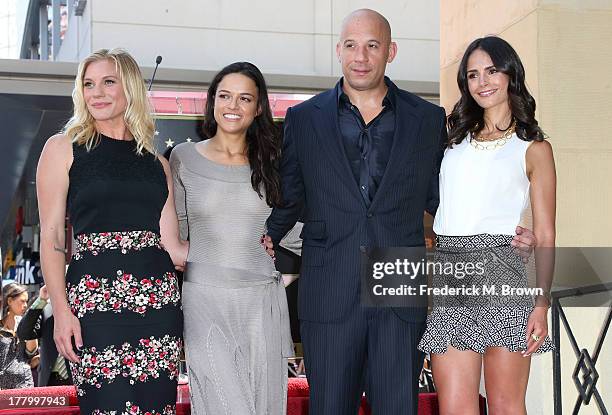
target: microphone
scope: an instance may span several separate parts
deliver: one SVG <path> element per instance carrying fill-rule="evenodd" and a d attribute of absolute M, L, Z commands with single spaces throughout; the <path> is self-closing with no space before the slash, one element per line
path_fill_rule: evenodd
<path fill-rule="evenodd" d="M 159 54 L 156 58 L 156 66 L 155 66 L 153 74 L 149 84 L 148 91 L 150 91 L 156 74 L 157 69 L 159 65 L 162 61 L 162 56 L 159 56 Z"/>

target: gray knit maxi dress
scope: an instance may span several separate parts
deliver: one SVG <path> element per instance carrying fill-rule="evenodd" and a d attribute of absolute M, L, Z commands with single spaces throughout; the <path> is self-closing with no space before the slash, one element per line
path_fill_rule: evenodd
<path fill-rule="evenodd" d="M 273 261 L 258 242 L 265 229 L 265 222 L 271 210 L 252 188 L 250 166 L 232 166 L 215 163 L 198 152 L 193 142 L 179 144 L 171 154 L 170 161 L 174 183 L 174 193 L 182 239 L 189 237 L 190 245 L 182 292 L 184 319 L 184 338 L 191 393 L 192 415 L 284 415 L 286 411 L 287 377 L 287 358 L 293 355 L 286 298 L 281 276 L 275 269 Z M 297 226 L 285 239 L 289 246 L 299 245 Z"/>

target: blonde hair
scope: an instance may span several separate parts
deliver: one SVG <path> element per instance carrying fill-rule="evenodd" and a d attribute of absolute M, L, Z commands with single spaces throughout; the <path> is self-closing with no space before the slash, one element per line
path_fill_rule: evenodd
<path fill-rule="evenodd" d="M 127 101 L 127 105 L 124 116 L 124 122 L 136 142 L 137 151 L 139 155 L 143 154 L 143 150 L 155 155 L 156 153 L 153 141 L 155 128 L 145 85 L 140 69 L 132 56 L 126 51 L 120 48 L 110 49 L 101 49 L 93 53 L 83 60 L 79 65 L 72 96 L 74 108 L 73 115 L 63 128 L 63 133 L 70 137 L 71 141 L 80 145 L 85 145 L 88 151 L 97 145 L 100 139 L 99 134 L 95 127 L 95 120 L 87 108 L 83 92 L 84 87 L 83 80 L 88 65 L 96 61 L 110 60 L 114 62 L 122 84 L 124 93 Z"/>

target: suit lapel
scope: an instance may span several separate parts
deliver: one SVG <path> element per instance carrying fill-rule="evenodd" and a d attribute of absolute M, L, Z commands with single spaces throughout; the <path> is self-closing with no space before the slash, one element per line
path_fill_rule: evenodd
<path fill-rule="evenodd" d="M 314 104 L 318 111 L 314 115 L 313 123 L 315 132 L 315 136 L 322 151 L 331 161 L 331 165 L 342 179 L 345 185 L 353 191 L 359 199 L 363 201 L 349 164 L 343 143 L 342 135 L 339 126 L 337 98 L 335 89 L 331 89 L 328 93 L 320 97 L 319 101 Z"/>
<path fill-rule="evenodd" d="M 406 102 L 398 95 L 397 100 L 397 106 L 395 116 L 395 126 L 391 154 L 380 185 L 377 190 L 371 205 L 369 209 L 374 209 L 379 200 L 384 197 L 384 193 L 387 192 L 390 185 L 401 171 L 402 165 L 413 144 L 418 136 L 421 127 L 422 119 L 411 104 Z"/>

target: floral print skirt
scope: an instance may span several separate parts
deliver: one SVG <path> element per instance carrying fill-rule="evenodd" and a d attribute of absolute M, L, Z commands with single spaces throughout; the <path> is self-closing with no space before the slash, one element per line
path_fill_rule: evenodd
<path fill-rule="evenodd" d="M 77 390 L 81 414 L 110 415 L 170 415 L 175 413 L 179 361 L 182 349 L 182 317 L 178 282 L 170 257 L 161 246 L 159 234 L 148 231 L 86 233 L 77 236 L 73 257 L 67 272 L 67 296 L 73 313 L 80 321 L 84 346 L 78 353 L 81 363 L 71 365 L 72 374 Z"/>

